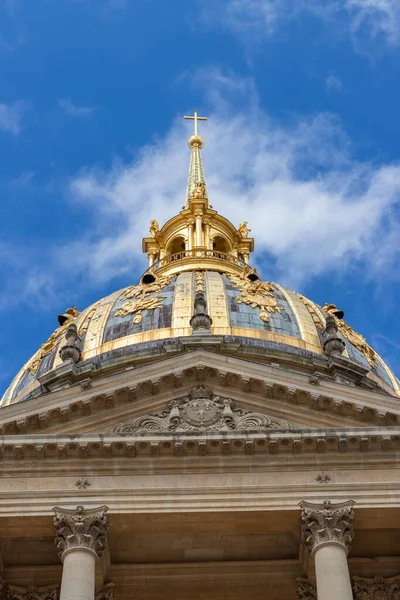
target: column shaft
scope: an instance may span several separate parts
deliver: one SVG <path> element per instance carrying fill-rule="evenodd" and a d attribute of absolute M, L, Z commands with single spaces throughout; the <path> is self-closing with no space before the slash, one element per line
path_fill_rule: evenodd
<path fill-rule="evenodd" d="M 188 227 L 188 233 L 187 246 L 187 250 L 190 251 L 192 250 L 193 242 L 193 227 L 194 226 L 190 225 Z"/>
<path fill-rule="evenodd" d="M 212 250 L 212 247 L 210 237 L 210 226 L 211 225 L 207 224 L 205 226 L 205 240 L 204 245 L 205 245 L 207 250 Z"/>
<path fill-rule="evenodd" d="M 201 216 L 196 216 L 196 246 L 202 246 L 202 221 Z"/>
<path fill-rule="evenodd" d="M 95 553 L 89 550 L 76 548 L 67 552 L 64 557 L 62 578 L 60 596 L 60 600 L 94 600 L 95 592 L 95 573 L 96 557 Z"/>
<path fill-rule="evenodd" d="M 318 600 L 353 600 L 351 583 L 347 561 L 347 551 L 344 545 L 338 544 L 331 544 L 327 543 L 316 547 L 314 552 Z"/>

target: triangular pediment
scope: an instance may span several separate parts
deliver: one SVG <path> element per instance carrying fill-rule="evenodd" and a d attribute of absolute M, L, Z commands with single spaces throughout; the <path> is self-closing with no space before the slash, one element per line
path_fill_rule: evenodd
<path fill-rule="evenodd" d="M 205 433 L 215 431 L 261 431 L 358 427 L 397 424 L 399 412 L 396 399 L 377 393 L 325 380 L 319 376 L 293 372 L 281 368 L 225 356 L 203 350 L 198 350 L 180 356 L 178 360 L 172 357 L 106 376 L 79 378 L 79 374 L 62 387 L 26 402 L 0 410 L 2 434 L 44 433 L 71 434 L 97 433 L 126 435 L 126 431 L 136 431 L 143 435 L 152 430 L 176 435 L 182 432 Z"/>

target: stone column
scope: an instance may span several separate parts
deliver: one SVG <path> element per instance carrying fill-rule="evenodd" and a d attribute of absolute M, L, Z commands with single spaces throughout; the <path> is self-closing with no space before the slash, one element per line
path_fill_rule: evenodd
<path fill-rule="evenodd" d="M 202 219 L 202 214 L 201 210 L 196 210 L 195 213 L 195 242 L 196 246 L 202 246 L 203 244 Z"/>
<path fill-rule="evenodd" d="M 212 250 L 212 246 L 210 236 L 210 225 L 207 221 L 205 224 L 205 239 L 204 244 L 207 250 Z"/>
<path fill-rule="evenodd" d="M 302 538 L 307 548 L 311 553 L 315 561 L 316 579 L 318 600 L 353 600 L 351 583 L 347 561 L 347 555 L 350 550 L 353 537 L 354 502 L 350 501 L 333 505 L 329 500 L 321 504 L 315 504 L 304 502 L 300 504 L 302 511 L 300 522 Z"/>
<path fill-rule="evenodd" d="M 85 510 L 83 506 L 79 506 L 74 510 L 55 507 L 53 510 L 55 514 L 54 521 L 56 532 L 55 542 L 61 559 L 63 563 L 63 569 L 60 596 L 60 600 L 94 600 L 95 594 L 95 571 L 96 561 L 108 550 L 107 539 L 107 531 L 108 525 L 106 517 L 107 507 L 103 506 L 96 509 Z"/>
<path fill-rule="evenodd" d="M 187 250 L 190 251 L 192 250 L 193 244 L 193 224 L 189 224 L 188 226 L 187 241 Z"/>
<path fill-rule="evenodd" d="M 154 264 L 155 256 L 153 252 L 149 253 L 148 252 L 149 265 L 150 270 L 152 268 Z"/>

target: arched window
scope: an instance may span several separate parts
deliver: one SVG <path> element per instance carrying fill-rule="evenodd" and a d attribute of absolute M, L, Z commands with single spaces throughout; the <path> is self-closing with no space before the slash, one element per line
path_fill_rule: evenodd
<path fill-rule="evenodd" d="M 230 246 L 226 239 L 221 236 L 215 236 L 213 240 L 213 250 L 221 252 L 228 254 L 230 253 Z"/>
<path fill-rule="evenodd" d="M 168 253 L 172 255 L 175 254 L 185 251 L 185 240 L 183 236 L 179 236 L 175 238 L 174 238 L 170 244 L 169 246 Z"/>

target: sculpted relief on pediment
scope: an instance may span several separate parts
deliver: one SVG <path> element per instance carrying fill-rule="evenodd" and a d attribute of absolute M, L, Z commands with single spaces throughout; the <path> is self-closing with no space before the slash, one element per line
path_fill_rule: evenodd
<path fill-rule="evenodd" d="M 157 413 L 140 416 L 112 427 L 109 433 L 125 435 L 132 435 L 137 433 L 154 432 L 194 432 L 217 431 L 252 431 L 292 429 L 294 427 L 290 423 L 282 419 L 271 417 L 259 412 L 254 412 L 238 407 L 232 399 L 215 395 L 212 390 L 203 385 L 199 385 L 190 391 L 188 395 L 173 400 L 169 403 L 168 408 Z"/>

